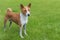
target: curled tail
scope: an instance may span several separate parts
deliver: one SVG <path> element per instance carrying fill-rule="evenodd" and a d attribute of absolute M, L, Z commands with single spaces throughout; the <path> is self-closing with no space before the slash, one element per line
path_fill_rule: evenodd
<path fill-rule="evenodd" d="M 7 13 L 9 13 L 13 11 L 11 10 L 13 9 L 9 8 L 7 9 Z"/>

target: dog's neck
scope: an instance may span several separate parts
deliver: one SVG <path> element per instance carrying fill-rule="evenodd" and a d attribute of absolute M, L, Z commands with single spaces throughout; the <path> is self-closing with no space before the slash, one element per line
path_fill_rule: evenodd
<path fill-rule="evenodd" d="M 21 22 L 23 25 L 27 23 L 28 21 L 28 16 L 23 15 L 22 11 L 20 14 L 20 18 Z"/>

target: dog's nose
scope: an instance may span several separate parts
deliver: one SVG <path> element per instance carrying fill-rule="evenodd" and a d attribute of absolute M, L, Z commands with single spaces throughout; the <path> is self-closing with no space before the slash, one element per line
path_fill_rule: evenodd
<path fill-rule="evenodd" d="M 30 16 L 30 14 L 27 15 Z"/>

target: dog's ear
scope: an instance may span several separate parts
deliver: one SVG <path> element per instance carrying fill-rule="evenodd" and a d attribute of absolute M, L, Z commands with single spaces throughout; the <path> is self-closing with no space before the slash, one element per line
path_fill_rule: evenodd
<path fill-rule="evenodd" d="M 20 4 L 20 8 L 24 8 L 23 4 Z"/>
<path fill-rule="evenodd" d="M 31 7 L 31 3 L 29 3 L 28 5 L 29 9 Z"/>

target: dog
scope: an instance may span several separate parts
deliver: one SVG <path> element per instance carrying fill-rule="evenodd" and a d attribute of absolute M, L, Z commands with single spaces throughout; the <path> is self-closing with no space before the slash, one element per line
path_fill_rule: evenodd
<path fill-rule="evenodd" d="M 28 21 L 28 16 L 30 16 L 30 12 L 31 4 L 30 2 L 28 6 L 24 6 L 23 4 L 20 4 L 21 11 L 22 12 L 18 13 L 13 12 L 11 8 L 8 8 L 6 12 L 6 14 L 4 20 L 4 30 L 6 30 L 6 24 L 9 19 L 10 24 L 9 25 L 10 28 L 13 21 L 15 23 L 18 25 L 19 25 L 20 31 L 20 37 L 23 38 L 24 38 L 22 34 L 22 28 L 24 28 L 24 34 L 27 35 L 26 30 L 26 25 Z"/>

